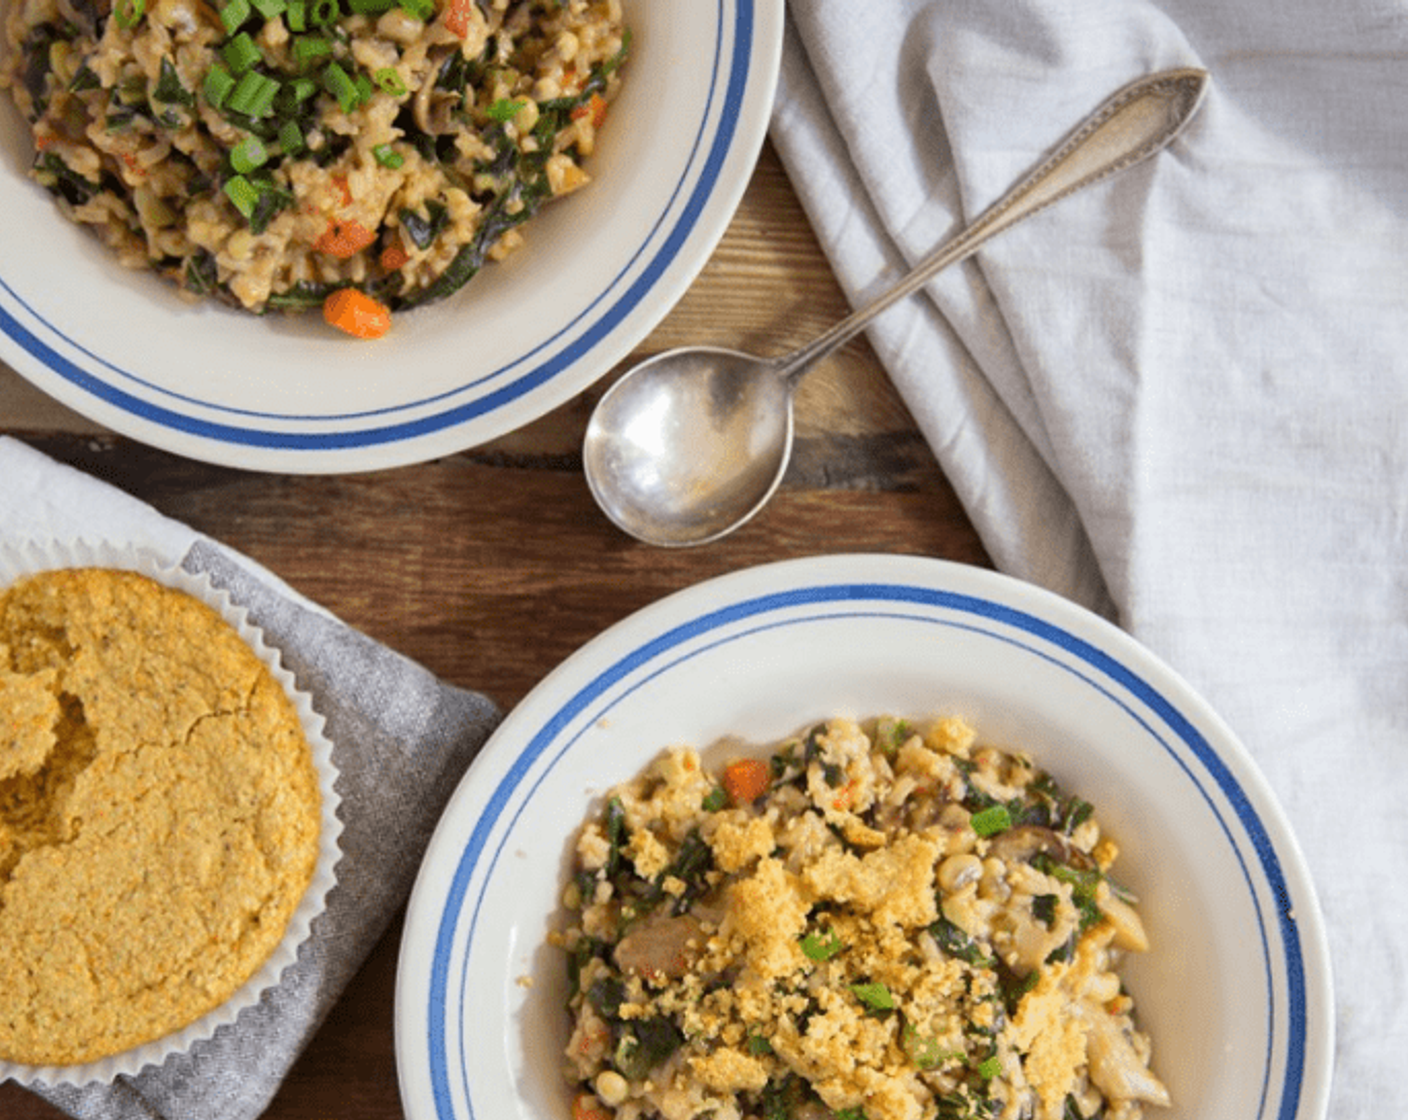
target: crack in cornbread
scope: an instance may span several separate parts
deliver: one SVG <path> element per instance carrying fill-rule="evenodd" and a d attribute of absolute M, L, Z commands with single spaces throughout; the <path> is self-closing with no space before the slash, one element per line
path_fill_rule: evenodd
<path fill-rule="evenodd" d="M 114 1054 L 177 1031 L 228 999 L 274 950 L 311 879 L 319 848 L 321 797 L 310 750 L 291 700 L 255 653 L 216 612 L 193 597 L 131 572 L 88 567 L 29 576 L 0 595 L 0 1059 L 29 1064 L 73 1065 Z"/>
<path fill-rule="evenodd" d="M 886 718 L 865 724 L 835 718 L 779 746 L 768 760 L 740 757 L 712 778 L 692 749 L 670 749 L 639 777 L 610 791 L 602 814 L 584 824 L 576 843 L 576 872 L 565 893 L 571 923 L 551 939 L 567 951 L 572 1021 L 566 1076 L 575 1089 L 573 1120 L 998 1120 L 1137 1120 L 1146 1104 L 1169 1104 L 1169 1092 L 1149 1069 L 1151 1049 L 1117 970 L 1122 954 L 1149 948 L 1133 899 L 1109 877 L 1118 852 L 1082 799 L 1068 795 L 1026 755 L 980 744 L 966 722 L 948 718 L 924 727 Z"/>

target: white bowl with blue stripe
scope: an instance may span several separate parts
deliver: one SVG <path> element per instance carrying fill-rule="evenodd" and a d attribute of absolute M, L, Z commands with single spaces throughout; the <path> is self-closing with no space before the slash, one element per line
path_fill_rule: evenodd
<path fill-rule="evenodd" d="M 681 592 L 622 621 L 563 663 L 508 716 L 471 768 L 433 837 L 410 903 L 398 977 L 396 1020 L 398 1067 L 408 1120 L 547 1120 L 571 1115 L 560 1055 L 567 1039 L 565 968 L 544 940 L 555 923 L 576 829 L 609 786 L 634 775 L 668 745 L 708 746 L 737 735 L 759 748 L 832 715 L 967 716 L 985 741 L 1025 748 L 1069 790 L 1090 800 L 1121 848 L 1121 880 L 1138 894 L 1154 947 L 1126 964 L 1126 975 L 1154 1045 L 1154 1067 L 1175 1097 L 1166 1120 L 1322 1120 L 1328 1100 L 1333 1031 L 1327 946 L 1313 885 L 1281 810 L 1249 755 L 1223 721 L 1168 667 L 1123 632 L 1066 600 L 992 572 L 922 558 L 859 555 L 803 559 L 747 570 Z"/>
<path fill-rule="evenodd" d="M 573 398 L 623 359 L 666 315 L 705 264 L 735 212 L 766 135 L 782 43 L 783 0 L 622 0 L 634 40 L 622 87 L 588 167 L 595 181 L 587 189 L 547 207 L 525 227 L 528 245 L 504 262 L 488 266 L 453 298 L 398 316 L 389 336 L 358 343 L 326 326 L 319 316 L 258 318 L 212 303 L 192 306 L 160 278 L 123 269 L 89 233 L 69 223 L 26 172 L 32 152 L 27 130 L 8 96 L 0 100 L 0 358 L 49 395 L 121 434 L 192 458 L 241 468 L 293 473 L 340 473 L 403 465 L 457 452 L 515 430 Z"/>

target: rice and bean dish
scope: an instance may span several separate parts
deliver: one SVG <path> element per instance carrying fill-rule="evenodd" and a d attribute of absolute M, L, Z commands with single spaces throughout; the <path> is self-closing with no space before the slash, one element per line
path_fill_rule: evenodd
<path fill-rule="evenodd" d="M 197 297 L 212 297 L 253 312 L 321 308 L 330 322 L 364 338 L 385 333 L 391 313 L 445 297 L 523 242 L 522 225 L 546 203 L 589 182 L 585 166 L 619 84 L 630 41 L 619 0 L 8 0 L 6 55 L 0 74 L 33 132 L 33 174 L 72 220 L 90 228 L 130 267 L 155 270 Z"/>
<path fill-rule="evenodd" d="M 692 749 L 672 748 L 639 777 L 614 789 L 577 836 L 575 874 L 566 890 L 567 924 L 551 936 L 567 957 L 572 1032 L 566 1053 L 574 1120 L 743 1120 L 1079 1120 L 1134 1120 L 1171 1097 L 1150 1067 L 1152 1050 L 1119 974 L 1123 956 L 1150 947 L 1135 901 L 1110 875 L 1119 851 L 1085 801 L 1066 793 L 1026 755 L 981 744 L 965 721 L 947 717 L 922 726 L 887 718 L 860 723 L 838 717 L 778 746 L 769 759 L 737 758 L 713 778 Z"/>

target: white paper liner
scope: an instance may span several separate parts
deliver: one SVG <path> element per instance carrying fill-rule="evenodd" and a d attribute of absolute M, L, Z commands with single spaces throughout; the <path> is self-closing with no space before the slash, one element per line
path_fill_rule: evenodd
<path fill-rule="evenodd" d="M 180 1030 L 134 1048 L 89 1063 L 61 1066 L 28 1065 L 0 1060 L 0 1081 L 13 1080 L 27 1086 L 83 1085 L 95 1082 L 111 1083 L 119 1075 L 133 1075 L 212 1036 L 220 1027 L 233 1024 L 242 1010 L 257 1003 L 266 990 L 277 985 L 285 969 L 296 961 L 300 946 L 309 937 L 313 921 L 325 909 L 326 897 L 336 882 L 335 869 L 341 855 L 338 839 L 343 829 L 337 814 L 341 799 L 334 789 L 338 774 L 332 759 L 332 744 L 324 734 L 325 718 L 315 711 L 310 696 L 297 688 L 293 674 L 284 668 L 279 651 L 267 643 L 262 630 L 250 623 L 245 610 L 202 574 L 189 573 L 145 548 L 79 540 L 0 544 L 0 592 L 26 575 L 59 569 L 100 567 L 136 571 L 170 587 L 187 593 L 215 609 L 252 648 L 290 698 L 298 714 L 319 777 L 322 811 L 319 853 L 310 884 L 290 918 L 283 937 L 266 961 L 229 999 Z"/>

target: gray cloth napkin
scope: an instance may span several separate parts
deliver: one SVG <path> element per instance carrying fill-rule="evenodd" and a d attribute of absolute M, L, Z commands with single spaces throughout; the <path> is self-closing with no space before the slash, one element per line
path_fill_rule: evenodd
<path fill-rule="evenodd" d="M 1335 1120 L 1377 1116 L 1401 1097 L 1401 1056 L 1408 1047 L 1408 894 L 1395 888 L 1408 847 L 1408 284 L 1408 7 L 1385 0 L 1230 4 L 1217 0 L 1052 3 L 1048 0 L 874 0 L 859 17 L 852 0 L 794 0 L 772 136 L 839 278 L 859 303 L 997 198 L 1108 94 L 1138 76 L 1174 66 L 1202 65 L 1213 82 L 1201 115 L 1170 151 L 1015 228 L 881 318 L 869 335 L 1001 569 L 1053 589 L 1113 618 L 1187 677 L 1235 728 L 1275 790 L 1305 851 L 1324 908 L 1335 977 L 1337 1061 L 1330 1111 Z"/>
<path fill-rule="evenodd" d="M 41 1088 L 40 1094 L 74 1117 L 90 1120 L 252 1120 L 265 1110 L 287 1072 L 405 901 L 438 816 L 475 754 L 501 716 L 494 704 L 481 694 L 445 685 L 422 667 L 368 638 L 302 598 L 258 566 L 106 485 L 50 460 L 15 440 L 0 439 L 0 537 L 6 540 L 85 537 L 150 547 L 194 573 L 207 573 L 260 626 L 324 718 L 339 775 L 342 856 L 325 911 L 278 986 L 234 1022 L 186 1053 L 110 1085 Z"/>

